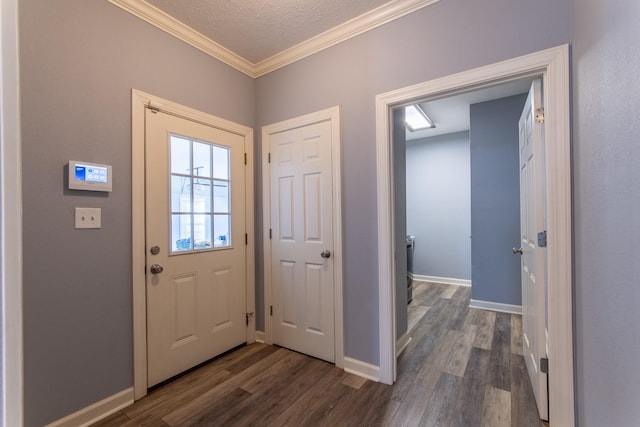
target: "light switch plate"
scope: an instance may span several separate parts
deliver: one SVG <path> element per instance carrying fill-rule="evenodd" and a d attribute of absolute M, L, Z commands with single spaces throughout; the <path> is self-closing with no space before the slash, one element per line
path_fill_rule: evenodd
<path fill-rule="evenodd" d="M 97 229 L 101 228 L 101 208 L 83 208 L 75 207 L 75 229 Z"/>

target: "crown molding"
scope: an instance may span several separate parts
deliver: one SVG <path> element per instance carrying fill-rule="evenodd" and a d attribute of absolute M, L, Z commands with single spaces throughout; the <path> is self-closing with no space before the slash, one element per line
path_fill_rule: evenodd
<path fill-rule="evenodd" d="M 233 52 L 196 31 L 157 8 L 144 1 L 136 0 L 107 0 L 111 3 L 158 28 L 174 36 L 192 46 L 236 69 L 254 78 L 255 78 L 255 65 Z"/>
<path fill-rule="evenodd" d="M 255 64 L 255 72 L 257 78 L 297 61 L 373 29 L 439 1 L 440 0 L 394 0 L 318 35 L 300 43 L 273 56 Z"/>
<path fill-rule="evenodd" d="M 439 1 L 440 0 L 394 0 L 368 12 L 257 63 L 253 63 L 240 56 L 196 31 L 157 8 L 144 1 L 136 0 L 108 0 L 109 2 L 219 60 L 253 78 L 257 78 L 354 37 Z"/>

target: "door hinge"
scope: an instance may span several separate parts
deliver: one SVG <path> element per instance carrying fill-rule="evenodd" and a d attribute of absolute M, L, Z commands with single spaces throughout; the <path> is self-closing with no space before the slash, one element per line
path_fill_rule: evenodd
<path fill-rule="evenodd" d="M 548 365 L 549 361 L 548 358 L 541 358 L 540 361 L 540 372 L 547 374 L 548 374 Z"/>
<path fill-rule="evenodd" d="M 536 123 L 541 124 L 543 124 L 545 119 L 544 110 L 543 108 L 537 108 L 535 112 L 535 117 Z"/>
<path fill-rule="evenodd" d="M 245 245 L 248 245 L 248 235 L 249 234 L 245 233 Z"/>
<path fill-rule="evenodd" d="M 274 306 L 270 305 L 270 316 L 273 316 L 273 307 Z"/>
<path fill-rule="evenodd" d="M 272 239 L 272 229 L 269 229 L 269 239 Z"/>
<path fill-rule="evenodd" d="M 247 153 L 244 153 L 244 164 L 247 165 Z"/>
<path fill-rule="evenodd" d="M 271 163 L 271 153 L 268 153 L 268 163 Z"/>
<path fill-rule="evenodd" d="M 538 247 L 547 247 L 547 230 L 540 232 L 537 235 L 538 243 Z"/>
<path fill-rule="evenodd" d="M 154 113 L 160 112 L 162 105 L 159 103 L 151 101 L 149 101 L 146 107 Z"/>
<path fill-rule="evenodd" d="M 253 318 L 254 314 L 254 312 L 247 312 L 249 313 L 245 313 L 246 319 L 246 324 L 248 327 L 250 319 Z"/>

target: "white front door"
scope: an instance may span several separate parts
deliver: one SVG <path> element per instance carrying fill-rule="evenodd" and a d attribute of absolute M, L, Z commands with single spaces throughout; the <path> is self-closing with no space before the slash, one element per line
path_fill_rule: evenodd
<path fill-rule="evenodd" d="M 271 206 L 271 263 L 273 343 L 331 362 L 335 362 L 334 331 L 334 268 L 332 158 L 332 130 L 330 121 L 324 121 L 269 135 Z"/>
<path fill-rule="evenodd" d="M 540 416 L 544 420 L 548 420 L 548 401 L 547 374 L 541 371 L 541 359 L 547 359 L 546 298 L 546 250 L 538 244 L 538 234 L 546 229 L 545 213 L 544 144 L 541 81 L 537 80 L 532 83 L 526 103 L 519 122 L 521 234 L 521 266 L 523 325 L 523 348 L 525 360 Z"/>
<path fill-rule="evenodd" d="M 244 137 L 169 114 L 145 109 L 146 267 L 148 366 L 148 386 L 154 385 L 236 346 L 246 342 L 246 286 Z"/>

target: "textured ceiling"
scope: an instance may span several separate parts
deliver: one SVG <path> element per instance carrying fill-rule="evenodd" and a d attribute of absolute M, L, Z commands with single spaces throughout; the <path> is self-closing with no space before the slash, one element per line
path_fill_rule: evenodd
<path fill-rule="evenodd" d="M 144 0 L 207 37 L 253 63 L 257 63 L 291 47 L 388 2 L 390 0 Z"/>

